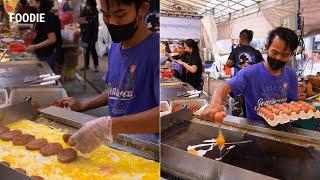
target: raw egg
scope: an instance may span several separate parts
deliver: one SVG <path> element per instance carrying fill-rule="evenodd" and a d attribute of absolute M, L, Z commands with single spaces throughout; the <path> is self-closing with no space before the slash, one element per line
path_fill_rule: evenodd
<path fill-rule="evenodd" d="M 310 105 L 309 108 L 309 110 L 313 110 L 311 111 L 316 112 L 316 110 L 317 110 L 315 106 Z"/>
<path fill-rule="evenodd" d="M 222 123 L 223 122 L 224 114 L 222 110 L 221 112 L 217 112 L 214 117 L 214 122 L 218 123 Z"/>
<path fill-rule="evenodd" d="M 284 109 L 283 112 L 284 114 L 291 115 L 291 112 L 293 112 L 289 109 Z"/>
<path fill-rule="evenodd" d="M 225 143 L 225 139 L 223 135 L 220 133 L 219 133 L 218 137 L 216 139 L 216 143 L 219 149 L 221 150 L 223 147 Z"/>
<path fill-rule="evenodd" d="M 191 149 L 187 151 L 189 152 L 188 153 L 195 155 L 197 155 L 197 151 L 195 149 Z"/>
<path fill-rule="evenodd" d="M 268 119 L 272 121 L 273 119 L 274 121 L 274 116 L 272 115 L 267 116 Z"/>
<path fill-rule="evenodd" d="M 226 112 L 222 111 L 221 112 L 224 118 L 225 116 L 226 118 Z"/>
<path fill-rule="evenodd" d="M 305 105 L 302 107 L 302 112 L 303 110 L 306 114 L 308 112 L 309 108 L 307 105 Z"/>
<path fill-rule="evenodd" d="M 300 112 L 300 108 L 296 107 L 295 107 L 291 109 L 293 110 L 292 111 L 296 113 L 297 114 L 301 113 Z"/>
<path fill-rule="evenodd" d="M 275 107 L 272 111 L 274 114 L 279 115 L 280 111 L 280 109 L 276 108 Z"/>

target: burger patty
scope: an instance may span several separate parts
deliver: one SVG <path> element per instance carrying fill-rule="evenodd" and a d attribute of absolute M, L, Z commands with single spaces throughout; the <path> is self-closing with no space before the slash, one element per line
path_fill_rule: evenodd
<path fill-rule="evenodd" d="M 9 163 L 5 161 L 1 161 L 0 163 L 4 164 L 5 165 L 10 167 L 10 164 Z"/>
<path fill-rule="evenodd" d="M 0 125 L 0 134 L 1 134 L 10 130 L 7 126 Z"/>
<path fill-rule="evenodd" d="M 27 174 L 25 170 L 21 168 L 15 168 L 15 170 L 20 172 L 24 174 Z"/>
<path fill-rule="evenodd" d="M 63 139 L 65 143 L 69 143 L 68 142 L 71 136 L 71 134 L 63 134 Z"/>
<path fill-rule="evenodd" d="M 38 150 L 42 147 L 48 144 L 48 141 L 46 139 L 42 138 L 38 139 L 37 139 L 30 142 L 25 145 L 26 149 L 31 150 Z"/>
<path fill-rule="evenodd" d="M 66 148 L 64 149 L 57 154 L 58 160 L 59 161 L 63 163 L 70 163 L 76 161 L 77 157 L 77 151 L 73 148 Z"/>
<path fill-rule="evenodd" d="M 27 134 L 23 134 L 18 136 L 17 136 L 13 138 L 12 143 L 13 141 L 13 145 L 19 146 L 23 146 L 32 141 L 36 139 L 35 138 L 33 135 Z"/>
<path fill-rule="evenodd" d="M 61 150 L 62 152 L 63 148 L 61 144 L 59 143 L 50 143 L 40 148 L 40 151 L 39 151 L 41 155 L 46 156 L 50 156 L 57 155 Z"/>
<path fill-rule="evenodd" d="M 0 139 L 4 141 L 9 141 L 13 139 L 13 138 L 22 134 L 23 133 L 19 130 L 11 130 L 13 131 L 8 131 L 1 134 L 0 135 Z"/>
<path fill-rule="evenodd" d="M 34 180 L 43 180 L 45 179 L 40 176 L 31 176 L 31 179 Z"/>

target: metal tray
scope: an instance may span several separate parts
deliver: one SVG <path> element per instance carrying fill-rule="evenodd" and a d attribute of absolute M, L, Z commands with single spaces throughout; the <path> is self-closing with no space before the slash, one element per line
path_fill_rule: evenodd
<path fill-rule="evenodd" d="M 5 103 L 1 104 L 0 103 L 0 108 L 4 107 L 7 103 L 8 105 L 8 93 L 6 89 L 0 89 L 0 100 L 1 100 Z"/>
<path fill-rule="evenodd" d="M 160 113 L 160 117 L 165 115 L 171 113 L 170 108 L 170 106 L 168 102 L 166 101 L 160 101 L 160 109 L 163 109 L 165 111 L 161 112 Z"/>
<path fill-rule="evenodd" d="M 41 88 L 37 87 L 39 88 L 18 88 L 14 89 L 10 92 L 9 103 L 10 104 L 14 104 L 18 102 L 21 102 L 26 96 L 30 96 L 34 102 L 38 103 L 41 107 L 47 107 L 51 105 L 54 101 L 57 101 L 66 98 L 68 98 L 66 91 L 64 88 Z"/>
<path fill-rule="evenodd" d="M 194 90 L 194 88 L 190 85 L 187 83 L 180 83 L 178 84 L 161 84 L 160 89 L 160 100 L 163 101 L 168 101 L 176 99 L 184 99 L 181 97 L 177 97 L 177 93 L 185 93 L 190 90 Z"/>
<path fill-rule="evenodd" d="M 50 68 L 48 64 L 46 62 L 32 61 L 11 61 L 13 62 L 0 63 L 0 88 L 5 88 L 24 87 L 28 85 L 29 84 L 24 83 L 25 76 L 37 76 L 41 74 L 52 74 L 53 72 Z"/>

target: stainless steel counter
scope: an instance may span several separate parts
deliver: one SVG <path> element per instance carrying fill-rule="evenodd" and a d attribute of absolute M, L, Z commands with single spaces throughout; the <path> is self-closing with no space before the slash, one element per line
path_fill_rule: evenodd
<path fill-rule="evenodd" d="M 24 80 L 26 76 L 38 76 L 41 74 L 52 74 L 53 72 L 49 66 L 46 62 L 32 61 L 13 61 L 11 62 L 0 63 L 0 88 L 10 88 L 21 87 L 25 87 L 31 84 L 25 83 L 24 84 Z M 61 86 L 61 84 L 57 84 L 54 86 Z"/>
<path fill-rule="evenodd" d="M 191 99 L 193 98 L 177 97 L 178 92 L 179 93 L 186 93 L 186 92 L 191 90 L 195 90 L 190 84 L 182 82 L 177 82 L 179 83 L 161 83 L 160 86 L 160 100 L 163 101 L 167 101 L 183 99 Z M 197 98 L 207 98 L 207 96 L 203 94 L 201 94 L 200 97 L 194 97 Z"/>
<path fill-rule="evenodd" d="M 271 177 L 282 179 L 304 178 L 311 179 L 320 179 L 320 133 L 318 132 L 292 127 L 279 127 L 273 128 L 262 122 L 252 122 L 245 119 L 228 115 L 221 128 L 227 142 L 235 142 L 249 140 L 253 142 L 248 144 L 238 145 L 226 155 L 222 162 L 218 162 L 213 159 L 219 157 L 219 151 L 216 149 L 207 153 L 204 157 L 196 157 L 186 152 L 187 145 L 201 144 L 205 140 L 211 139 L 217 137 L 218 133 L 218 125 L 213 123 L 195 118 L 190 121 L 187 116 L 185 121 L 181 119 L 177 120 L 174 116 L 168 118 L 162 116 L 161 123 L 162 130 L 161 135 L 161 159 L 163 176 L 167 178 L 167 174 L 180 177 L 186 179 L 221 179 L 221 171 L 219 174 L 218 167 L 226 166 L 228 178 L 243 179 L 253 179 L 257 177 L 257 174 L 269 176 L 270 177 L 259 177 L 263 179 Z M 206 165 L 206 161 L 209 161 L 211 165 Z M 254 174 L 244 172 L 247 170 Z M 207 166 L 212 167 L 207 170 Z M 174 156 L 169 154 L 175 154 Z"/>

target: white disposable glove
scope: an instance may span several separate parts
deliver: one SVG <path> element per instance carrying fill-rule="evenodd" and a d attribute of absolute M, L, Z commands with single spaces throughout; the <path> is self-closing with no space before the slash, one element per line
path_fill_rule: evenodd
<path fill-rule="evenodd" d="M 68 142 L 68 144 L 73 146 L 83 154 L 92 152 L 102 144 L 104 140 L 108 140 L 108 141 L 112 142 L 113 139 L 112 134 L 112 121 L 109 115 L 106 117 L 102 117 L 88 122 L 81 128 L 75 133 L 71 136 Z"/>

